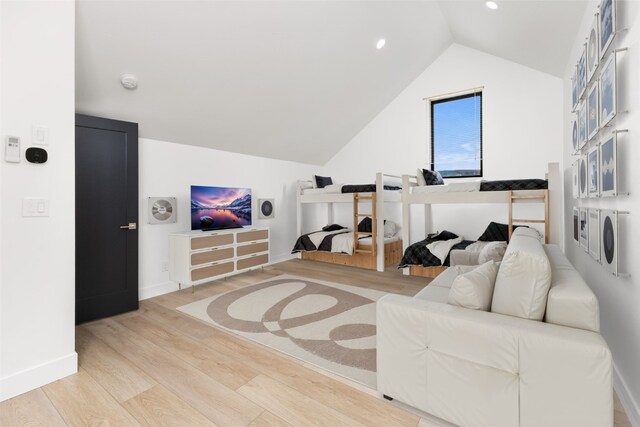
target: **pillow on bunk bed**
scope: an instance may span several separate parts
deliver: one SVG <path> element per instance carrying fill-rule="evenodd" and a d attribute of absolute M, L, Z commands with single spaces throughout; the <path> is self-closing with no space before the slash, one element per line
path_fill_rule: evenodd
<path fill-rule="evenodd" d="M 496 279 L 498 271 L 498 266 L 492 260 L 481 265 L 466 273 L 461 274 L 456 277 L 453 282 L 447 300 L 447 304 L 453 305 L 475 310 L 489 311 L 491 307 Z"/>
<path fill-rule="evenodd" d="M 483 264 L 491 261 L 496 262 L 500 262 L 503 258 L 507 248 L 507 243 L 500 241 L 495 241 L 491 242 L 485 242 L 487 243 L 480 252 L 478 258 L 479 264 Z"/>
<path fill-rule="evenodd" d="M 385 220 L 384 223 L 384 237 L 386 238 L 390 238 L 395 236 L 397 232 L 397 228 L 395 223 L 393 221 L 389 220 Z"/>
<path fill-rule="evenodd" d="M 322 227 L 322 231 L 323 231 L 327 232 L 340 230 L 342 229 L 346 229 L 346 227 L 344 227 L 338 224 L 333 224 Z"/>
<path fill-rule="evenodd" d="M 444 183 L 443 179 L 441 175 L 438 171 L 432 171 L 427 169 L 423 169 L 422 172 L 423 172 L 423 176 L 427 186 L 432 185 L 444 185 Z"/>
<path fill-rule="evenodd" d="M 489 242 L 494 241 L 502 241 L 509 242 L 508 233 L 508 225 L 506 224 L 491 222 L 487 227 L 483 233 L 478 239 L 478 241 L 485 241 Z M 513 225 L 514 230 L 519 227 L 527 227 L 523 226 Z"/>
<path fill-rule="evenodd" d="M 427 238 L 433 241 L 438 240 L 448 240 L 455 239 L 459 237 L 457 234 L 450 232 L 446 230 L 444 230 L 440 232 L 431 233 L 427 235 Z"/>
<path fill-rule="evenodd" d="M 358 225 L 357 231 L 362 232 L 368 232 L 368 233 L 372 232 L 372 219 L 369 217 L 365 217 Z"/>
<path fill-rule="evenodd" d="M 316 188 L 323 188 L 327 186 L 328 185 L 332 185 L 333 183 L 332 178 L 330 177 L 325 177 L 317 175 L 312 175 L 312 181 L 315 189 Z"/>
<path fill-rule="evenodd" d="M 424 177 L 423 173 L 423 169 L 419 168 L 418 169 L 416 176 L 417 180 L 417 185 L 420 186 L 426 186 L 427 184 Z"/>

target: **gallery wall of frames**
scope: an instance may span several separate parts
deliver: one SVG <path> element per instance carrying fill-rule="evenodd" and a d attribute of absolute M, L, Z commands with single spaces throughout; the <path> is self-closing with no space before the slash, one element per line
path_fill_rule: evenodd
<path fill-rule="evenodd" d="M 629 213 L 605 208 L 609 199 L 615 197 L 623 197 L 629 194 L 619 187 L 619 174 L 624 172 L 625 165 L 617 156 L 618 144 L 624 142 L 627 131 L 616 127 L 616 116 L 621 113 L 618 109 L 617 65 L 624 57 L 625 48 L 616 45 L 616 0 L 602 0 L 595 12 L 593 22 L 572 77 L 572 152 L 575 160 L 572 166 L 573 174 L 573 234 L 575 243 L 583 247 L 602 267 L 615 276 L 622 276 L 618 263 L 618 234 L 619 216 Z"/>

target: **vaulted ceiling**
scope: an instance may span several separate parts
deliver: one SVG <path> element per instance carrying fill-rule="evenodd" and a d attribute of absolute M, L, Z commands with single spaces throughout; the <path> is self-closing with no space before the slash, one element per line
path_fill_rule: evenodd
<path fill-rule="evenodd" d="M 586 4 L 581 1 L 528 1 L 502 0 L 497 11 L 488 10 L 482 1 L 264 1 L 149 1 L 79 0 L 76 7 L 76 103 L 78 112 L 140 123 L 140 135 L 144 137 L 305 163 L 324 164 L 448 47 L 455 41 L 560 77 Z M 120 74 L 133 73 L 140 79 L 138 89 L 128 91 L 120 85 Z M 383 37 L 387 44 L 379 51 L 375 45 Z"/>

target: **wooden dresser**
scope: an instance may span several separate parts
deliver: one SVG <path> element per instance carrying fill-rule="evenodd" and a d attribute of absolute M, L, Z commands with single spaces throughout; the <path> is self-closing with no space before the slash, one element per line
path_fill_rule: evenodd
<path fill-rule="evenodd" d="M 252 269 L 261 267 L 269 263 L 269 229 L 265 227 L 248 227 L 235 229 L 210 231 L 205 232 L 197 231 L 170 234 L 169 239 L 170 248 L 169 259 L 169 265 L 170 279 L 182 285 L 189 285 L 193 286 Z"/>

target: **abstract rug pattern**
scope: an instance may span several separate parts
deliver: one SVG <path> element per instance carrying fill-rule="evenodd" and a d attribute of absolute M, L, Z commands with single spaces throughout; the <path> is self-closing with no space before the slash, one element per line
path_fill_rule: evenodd
<path fill-rule="evenodd" d="M 252 340 L 324 369 L 376 389 L 376 345 L 375 302 L 386 293 L 378 291 L 283 274 L 275 278 L 192 303 L 178 308 L 182 312 L 215 326 Z"/>

